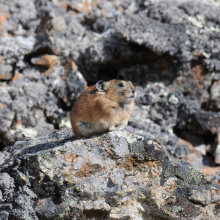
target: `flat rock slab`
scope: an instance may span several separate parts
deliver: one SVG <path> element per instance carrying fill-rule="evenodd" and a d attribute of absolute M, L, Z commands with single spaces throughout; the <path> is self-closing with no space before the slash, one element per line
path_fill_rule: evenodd
<path fill-rule="evenodd" d="M 132 219 L 136 220 L 153 219 L 220 219 L 219 205 L 220 197 L 220 187 L 212 183 L 204 174 L 189 167 L 171 163 L 167 157 L 162 147 L 155 142 L 147 140 L 140 136 L 136 136 L 124 131 L 110 132 L 101 136 L 96 136 L 90 139 L 82 139 L 76 140 L 70 129 L 61 129 L 48 136 L 25 141 L 19 141 L 13 146 L 1 152 L 0 187 L 0 215 L 7 219 L 108 219 Z"/>

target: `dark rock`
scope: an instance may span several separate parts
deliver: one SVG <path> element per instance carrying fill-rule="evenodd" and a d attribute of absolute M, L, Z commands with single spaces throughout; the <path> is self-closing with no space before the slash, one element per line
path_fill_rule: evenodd
<path fill-rule="evenodd" d="M 180 95 L 179 100 L 180 98 L 180 106 L 179 104 L 177 119 L 176 128 L 183 130 L 186 130 L 191 116 L 198 111 L 198 113 L 201 107 L 201 105 L 199 102 L 196 98 L 192 96 L 188 96 L 184 97 L 183 95 Z"/>
<path fill-rule="evenodd" d="M 15 197 L 14 201 L 16 208 L 12 210 L 11 215 L 15 218 L 21 220 L 29 219 L 38 220 L 38 218 L 32 206 L 33 204 L 33 203 L 30 198 L 30 196 L 25 195 L 21 192 L 18 192 L 16 196 Z"/>
<path fill-rule="evenodd" d="M 130 152 L 133 157 L 138 159 L 139 160 L 163 160 L 164 156 L 165 156 L 163 151 L 159 145 L 151 141 L 144 140 L 142 144 L 139 140 L 139 142 L 134 142 L 134 143 L 130 145 Z"/>
<path fill-rule="evenodd" d="M 198 111 L 192 115 L 189 122 L 188 126 L 189 130 L 193 131 L 193 132 L 201 135 L 208 134 L 215 134 L 219 132 L 220 126 L 220 113 L 216 112 L 214 112 L 208 111 L 210 112 L 202 111 Z"/>
<path fill-rule="evenodd" d="M 40 220 L 41 219 L 50 219 L 54 218 L 63 212 L 62 208 L 59 206 L 54 204 L 51 197 L 48 198 L 39 200 L 38 201 L 35 207 L 35 210 Z"/>
<path fill-rule="evenodd" d="M 0 211 L 3 210 L 8 211 L 6 212 L 10 212 L 12 209 L 12 204 L 1 204 L 0 207 Z"/>
<path fill-rule="evenodd" d="M 30 52 L 26 54 L 29 57 L 36 56 L 36 54 L 40 55 L 45 54 L 52 54 L 56 55 L 58 51 L 57 52 L 57 48 L 55 44 L 53 36 L 51 36 L 46 33 L 41 33 L 37 35 L 35 43 L 33 48 Z"/>
<path fill-rule="evenodd" d="M 101 17 L 99 18 L 94 22 L 93 27 L 94 31 L 99 32 L 97 33 L 102 33 L 106 31 L 111 28 L 111 23 L 105 18 Z"/>
<path fill-rule="evenodd" d="M 8 220 L 9 213 L 5 211 L 1 211 L 0 214 L 0 220 Z"/>
<path fill-rule="evenodd" d="M 145 46 L 159 55 L 161 55 L 169 52 L 172 56 L 176 54 L 178 50 L 177 47 L 181 48 L 181 52 L 188 47 L 183 43 L 190 39 L 185 32 L 185 28 L 181 25 L 177 26 L 178 25 L 162 23 L 156 20 L 147 17 L 147 15 L 145 12 L 141 12 L 137 15 L 132 15 L 123 17 L 117 24 L 116 29 L 117 33 L 122 35 L 125 39 L 129 39 L 137 44 Z M 191 57 L 189 52 L 183 52 L 180 56 L 182 55 L 185 59 L 185 61 L 189 61 Z M 127 29 L 125 33 L 120 32 L 125 29 Z M 154 39 L 152 33 L 152 32 L 154 32 Z M 167 33 L 171 33 L 170 37 Z M 167 39 L 171 37 L 170 41 Z M 181 38 L 178 37 L 181 36 Z"/>
<path fill-rule="evenodd" d="M 183 157 L 187 157 L 189 151 L 187 147 L 184 145 L 180 145 L 176 147 L 174 151 L 174 153 L 175 157 L 182 158 Z"/>

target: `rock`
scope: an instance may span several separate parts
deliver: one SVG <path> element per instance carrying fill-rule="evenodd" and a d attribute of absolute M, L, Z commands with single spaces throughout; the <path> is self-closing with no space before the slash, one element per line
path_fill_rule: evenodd
<path fill-rule="evenodd" d="M 57 48 L 54 41 L 54 37 L 46 33 L 41 33 L 36 36 L 36 37 L 34 46 L 30 52 L 26 55 L 30 57 L 35 56 L 41 54 L 52 54 L 54 55 L 58 53 Z"/>
<path fill-rule="evenodd" d="M 9 213 L 4 211 L 0 212 L 0 220 L 8 220 Z"/>
<path fill-rule="evenodd" d="M 9 65 L 4 65 L 0 64 L 0 80 L 11 80 L 12 78 L 12 67 Z"/>
<path fill-rule="evenodd" d="M 215 103 L 215 107 L 217 108 L 214 108 L 219 110 L 220 108 L 220 101 L 219 103 L 220 97 L 220 81 L 217 81 L 216 83 L 215 81 L 211 88 L 211 100 Z"/>
<path fill-rule="evenodd" d="M 0 207 L 0 211 L 3 210 L 8 211 L 6 212 L 10 212 L 12 209 L 12 204 L 8 203 L 9 204 L 5 203 L 7 204 L 1 204 Z"/>
<path fill-rule="evenodd" d="M 215 162 L 216 164 L 220 164 L 220 133 L 218 133 L 215 139 L 214 146 L 213 145 L 214 150 Z"/>
<path fill-rule="evenodd" d="M 94 8 L 100 0 L 95 0 L 91 2 L 87 1 L 77 0 L 79 1 L 73 1 L 75 2 L 70 1 L 70 7 L 74 10 L 78 11 L 79 12 L 88 11 L 92 10 L 93 6 Z"/>
<path fill-rule="evenodd" d="M 14 187 L 15 187 L 14 183 L 14 179 L 9 175 L 7 174 L 9 173 L 4 172 L 2 173 L 0 173 L 0 188 L 2 191 L 2 197 L 1 202 L 5 202 L 6 201 L 10 202 L 12 201 L 12 197 L 14 192 Z M 6 210 L 9 208 L 5 207 L 7 208 L 5 208 L 1 210 Z"/>
<path fill-rule="evenodd" d="M 0 86 L 0 94 L 1 92 L 0 101 L 0 121 L 1 125 L 0 128 L 0 132 L 1 136 L 4 136 L 7 132 L 12 124 L 14 117 L 14 113 L 11 108 L 11 103 L 12 101 L 10 96 L 6 88 L 2 86 Z"/>
<path fill-rule="evenodd" d="M 16 74 L 10 84 L 10 86 L 4 87 L 0 87 L 1 93 L 2 95 L 0 99 L 0 110 L 2 125 L 2 130 L 0 127 L 0 134 L 4 137 L 1 142 L 3 146 L 8 146 L 14 143 L 14 142 L 23 138 L 39 136 L 52 133 L 54 129 L 54 125 L 58 126 L 64 117 L 67 117 L 67 110 L 63 110 L 62 105 L 66 105 L 66 108 L 70 108 L 78 96 L 85 88 L 86 82 L 82 75 L 77 70 L 70 68 L 66 71 L 58 65 L 51 64 L 53 69 L 47 77 L 35 68 L 24 68 L 23 74 Z M 55 56 L 51 55 L 49 57 L 55 58 Z"/>
<path fill-rule="evenodd" d="M 63 213 L 63 209 L 59 206 L 53 203 L 51 196 L 50 198 L 42 199 L 38 200 L 38 201 L 35 208 L 36 212 L 40 219 L 41 218 L 50 219 L 54 217 L 58 216 L 58 215 Z"/>
<path fill-rule="evenodd" d="M 189 120 L 188 128 L 195 133 L 202 135 L 207 134 L 216 134 L 219 132 L 220 126 L 220 113 L 218 112 L 213 112 L 209 111 L 209 112 L 200 110 L 202 111 L 199 111 L 195 112 Z"/>
<path fill-rule="evenodd" d="M 12 178 L 11 180 L 11 177 L 6 173 L 1 173 L 0 180 L 0 187 L 2 190 L 6 190 L 12 187 L 14 187 L 14 182 Z"/>
<path fill-rule="evenodd" d="M 220 200 L 219 194 L 220 190 L 217 185 L 211 184 L 210 179 L 200 172 L 186 166 L 174 164 L 170 162 L 161 146 L 151 140 L 147 140 L 140 136 L 133 135 L 124 131 L 117 131 L 87 139 L 76 140 L 70 129 L 61 129 L 48 136 L 18 142 L 13 146 L 4 150 L 3 154 L 10 153 L 10 159 L 1 166 L 1 175 L 6 177 L 0 187 L 4 191 L 16 185 L 13 197 L 5 199 L 5 206 L 0 206 L 0 211 L 7 216 L 6 212 L 15 219 L 46 219 L 57 218 L 86 219 L 90 218 L 122 219 L 126 218 L 139 219 L 154 218 L 173 219 L 186 217 L 190 219 L 212 217 L 219 218 L 219 213 L 214 211 L 217 204 Z M 11 205 L 16 208 L 12 209 L 8 206 L 9 200 Z M 8 176 L 13 176 L 14 182 L 11 182 L 12 178 Z M 6 184 L 10 178 L 10 184 Z M 2 171 L 7 169 L 7 173 Z"/>
<path fill-rule="evenodd" d="M 220 177 L 217 176 L 219 176 L 218 173 L 220 172 L 220 168 L 218 167 L 212 167 L 206 166 L 205 168 L 200 170 L 200 171 L 204 173 L 210 177 L 211 180 L 212 178 L 213 183 L 219 184 L 218 181 L 219 178 L 220 180 Z"/>
<path fill-rule="evenodd" d="M 40 13 L 41 11 L 41 22 L 37 29 L 38 32 L 42 32 L 46 30 L 46 29 L 50 29 L 51 34 L 53 34 L 54 31 L 57 31 L 63 34 L 65 33 L 67 28 L 64 15 L 65 15 L 65 11 L 61 8 L 56 6 L 53 4 L 49 2 L 47 2 L 47 4 L 41 8 Z"/>
<path fill-rule="evenodd" d="M 34 34 L 36 28 L 39 23 L 39 19 L 37 15 L 37 10 L 34 1 L 30 0 L 32 1 L 25 0 L 21 2 L 15 1 L 17 0 L 13 0 L 9 2 L 4 2 L 3 0 L 0 4 L 1 11 L 2 11 L 7 15 L 6 19 L 5 24 L 7 28 L 7 31 L 13 35 L 24 35 L 28 36 L 32 34 Z"/>
<path fill-rule="evenodd" d="M 207 187 L 204 186 L 200 187 L 196 186 L 188 187 L 188 190 L 189 198 L 191 201 L 199 203 L 203 205 L 207 205 L 213 203 L 214 203 L 220 199 L 220 194 L 219 196 L 220 190 L 219 192 L 220 187 L 217 185 L 211 185 Z"/>
<path fill-rule="evenodd" d="M 51 55 L 45 54 L 47 55 L 44 55 L 40 57 L 33 57 L 31 60 L 32 63 L 36 65 L 40 65 L 44 67 L 48 68 L 52 66 L 56 63 L 57 59 L 57 56 Z"/>
<path fill-rule="evenodd" d="M 29 53 L 30 53 L 33 48 L 35 42 L 35 38 L 31 36 L 27 37 L 17 36 L 19 37 L 12 37 L 6 36 L 8 37 L 2 37 L 0 40 L 0 53 L 7 64 L 14 65 L 15 65 L 18 60 L 23 60 L 25 55 Z"/>

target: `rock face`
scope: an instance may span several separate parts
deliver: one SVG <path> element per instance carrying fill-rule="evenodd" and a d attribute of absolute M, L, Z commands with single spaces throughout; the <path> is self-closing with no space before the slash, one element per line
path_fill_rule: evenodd
<path fill-rule="evenodd" d="M 171 163 L 160 145 L 154 142 L 124 131 L 116 131 L 88 139 L 76 140 L 71 130 L 67 129 L 62 129 L 47 136 L 26 141 L 17 141 L 15 145 L 4 150 L 0 155 L 0 188 L 1 196 L 0 215 L 1 219 L 87 219 L 132 219 L 136 220 L 153 219 L 220 219 L 219 207 L 220 195 L 220 187 L 212 182 L 202 173 L 184 165 Z"/>

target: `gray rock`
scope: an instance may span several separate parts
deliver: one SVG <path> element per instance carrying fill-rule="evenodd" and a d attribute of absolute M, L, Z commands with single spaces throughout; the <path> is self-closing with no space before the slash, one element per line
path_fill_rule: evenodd
<path fill-rule="evenodd" d="M 85 89 L 86 82 L 82 75 L 77 71 L 75 71 L 71 68 L 66 72 L 63 67 L 58 66 L 54 66 L 54 68 L 50 74 L 46 76 L 38 70 L 34 68 L 25 68 L 22 74 L 17 74 L 14 80 L 10 82 L 10 86 L 6 87 L 0 87 L 2 94 L 0 100 L 1 106 L 0 110 L 2 125 L 3 125 L 0 129 L 1 135 L 4 137 L 2 141 L 3 146 L 8 146 L 14 143 L 14 142 L 23 138 L 40 136 L 52 133 L 54 129 L 54 125 L 58 127 L 61 123 L 63 118 L 67 116 L 67 112 L 66 108 L 70 108 L 72 104 L 83 90 Z"/>
<path fill-rule="evenodd" d="M 0 176 L 0 188 L 4 191 L 14 187 L 14 180 L 6 173 L 1 173 Z"/>
<path fill-rule="evenodd" d="M 208 134 L 216 134 L 219 132 L 220 126 L 220 113 L 218 112 L 214 112 L 208 111 L 210 112 L 204 111 L 197 111 L 195 114 L 194 113 L 190 119 L 190 123 L 188 125 L 189 130 L 193 130 L 194 133 L 203 134 L 201 135 Z"/>
<path fill-rule="evenodd" d="M 12 198 L 13 196 L 15 184 L 14 186 L 14 180 L 8 173 L 4 172 L 2 173 L 0 173 L 0 188 L 2 191 L 2 195 L 1 202 L 10 202 L 14 199 Z M 2 210 L 6 210 L 8 209 L 7 207 L 4 209 Z"/>
<path fill-rule="evenodd" d="M 10 65 L 15 65 L 18 60 L 23 60 L 25 55 L 29 53 L 30 53 L 33 48 L 35 42 L 35 38 L 33 36 L 25 37 L 20 36 L 14 37 L 5 36 L 0 39 L 0 55 L 3 56 L 4 60 L 4 63 Z"/>
<path fill-rule="evenodd" d="M 219 200 L 218 195 L 220 191 L 219 187 L 210 184 L 210 180 L 204 174 L 189 167 L 175 164 L 170 162 L 161 146 L 153 141 L 122 131 L 110 132 L 106 134 L 88 139 L 76 140 L 70 129 L 62 129 L 47 136 L 17 143 L 12 147 L 7 149 L 2 153 L 10 153 L 10 161 L 4 165 L 4 170 L 8 170 L 8 173 L 1 173 L 4 178 L 2 186 L 11 178 L 8 174 L 13 175 L 16 187 L 10 203 L 0 207 L 1 212 L 8 212 L 10 216 L 16 219 L 48 219 L 57 218 L 86 219 L 90 218 L 121 219 L 129 218 L 134 219 L 158 218 L 169 219 L 184 218 L 191 219 L 218 216 L 214 209 Z M 10 187 L 14 186 L 10 180 Z M 11 206 L 16 207 L 11 210 Z M 184 203 L 178 202 L 184 200 Z"/>
<path fill-rule="evenodd" d="M 220 200 L 219 187 L 218 185 L 211 185 L 207 187 L 204 186 L 200 187 L 195 186 L 191 187 L 188 187 L 189 199 L 192 201 L 199 203 L 203 205 L 207 205 L 211 203 L 215 203 L 219 201 Z"/>
<path fill-rule="evenodd" d="M 35 210 L 40 219 L 46 218 L 44 219 L 50 219 L 57 216 L 62 213 L 63 213 L 63 209 L 59 206 L 54 204 L 51 197 L 48 198 L 39 200 L 38 201 L 36 205 Z"/>
<path fill-rule="evenodd" d="M 8 220 L 9 213 L 5 211 L 1 211 L 0 214 L 0 220 Z"/>
<path fill-rule="evenodd" d="M 10 14 L 7 19 L 5 24 L 8 32 L 14 35 L 24 35 L 29 36 L 27 35 L 33 34 L 36 28 L 39 23 L 39 19 L 37 15 L 36 5 L 35 7 L 34 1 L 25 0 L 21 2 L 15 1 L 17 0 L 13 0 L 9 2 L 1 1 L 0 4 L 1 10 L 5 12 Z"/>
<path fill-rule="evenodd" d="M 12 78 L 12 67 L 9 65 L 0 65 L 0 80 L 11 80 Z"/>
<path fill-rule="evenodd" d="M 3 138 L 8 131 L 10 127 L 11 126 L 14 119 L 14 113 L 11 108 L 11 103 L 12 101 L 10 96 L 6 88 L 2 87 L 0 87 L 0 94 L 1 92 L 0 101 L 0 124 L 1 122 L 0 130 L 0 134 Z"/>
<path fill-rule="evenodd" d="M 12 204 L 1 204 L 0 207 L 0 211 L 3 210 L 8 211 L 6 212 L 10 212 L 12 209 Z"/>
<path fill-rule="evenodd" d="M 220 100 L 219 102 L 220 98 L 220 81 L 218 81 L 212 85 L 211 89 L 210 93 L 211 91 L 211 100 L 215 102 L 216 103 L 215 106 L 216 104 L 216 109 L 220 109 Z"/>

